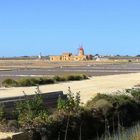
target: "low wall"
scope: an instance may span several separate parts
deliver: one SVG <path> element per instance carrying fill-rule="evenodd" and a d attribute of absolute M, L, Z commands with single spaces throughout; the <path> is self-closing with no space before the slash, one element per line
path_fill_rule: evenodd
<path fill-rule="evenodd" d="M 23 101 L 27 99 L 27 98 L 32 99 L 35 95 L 35 94 L 33 95 L 19 96 L 15 97 L 5 98 L 0 98 L 0 104 L 3 106 L 6 113 L 5 114 L 5 118 L 8 119 L 15 119 L 13 113 L 15 111 L 17 102 Z M 42 97 L 43 101 L 47 108 L 55 108 L 57 105 L 57 101 L 60 95 L 62 99 L 66 98 L 66 95 L 63 94 L 63 91 L 57 91 L 55 92 L 44 93 L 38 94 Z"/>

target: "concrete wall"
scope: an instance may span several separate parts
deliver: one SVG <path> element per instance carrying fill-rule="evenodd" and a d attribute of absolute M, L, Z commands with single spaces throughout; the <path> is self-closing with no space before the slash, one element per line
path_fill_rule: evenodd
<path fill-rule="evenodd" d="M 16 116 L 14 115 L 13 114 L 14 110 L 15 112 L 17 102 L 23 101 L 27 99 L 27 98 L 31 99 L 36 95 L 30 95 L 26 96 L 19 96 L 15 97 L 7 98 L 0 99 L 0 104 L 3 106 L 6 113 L 5 114 L 5 118 L 7 119 L 15 119 L 14 117 Z M 61 96 L 62 99 L 66 98 L 66 94 L 65 96 L 62 91 L 58 91 L 54 92 L 46 93 L 38 94 L 42 97 L 43 101 L 47 108 L 55 108 L 57 105 L 57 101 L 59 96 Z"/>

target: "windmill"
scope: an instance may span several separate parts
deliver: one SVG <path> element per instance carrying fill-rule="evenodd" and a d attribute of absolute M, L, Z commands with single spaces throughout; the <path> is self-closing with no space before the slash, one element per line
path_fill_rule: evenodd
<path fill-rule="evenodd" d="M 78 55 L 84 55 L 84 52 L 83 45 L 79 45 L 78 51 Z"/>

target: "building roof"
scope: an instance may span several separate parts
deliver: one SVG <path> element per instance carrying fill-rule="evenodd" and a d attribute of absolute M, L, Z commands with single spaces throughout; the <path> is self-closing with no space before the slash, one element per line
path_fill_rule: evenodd
<path fill-rule="evenodd" d="M 83 47 L 80 47 L 79 50 L 84 50 Z"/>

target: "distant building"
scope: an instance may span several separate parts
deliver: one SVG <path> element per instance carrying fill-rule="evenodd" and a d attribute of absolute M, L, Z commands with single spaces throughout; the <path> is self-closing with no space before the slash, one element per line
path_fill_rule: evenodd
<path fill-rule="evenodd" d="M 41 52 L 38 56 L 38 59 L 42 59 L 42 55 Z"/>
<path fill-rule="evenodd" d="M 50 56 L 50 61 L 81 61 L 92 60 L 93 58 L 93 56 L 91 55 L 86 55 L 84 54 L 84 50 L 82 46 L 79 48 L 79 50 L 78 55 L 74 55 L 71 53 L 63 53 L 62 55 L 56 56 Z"/>

